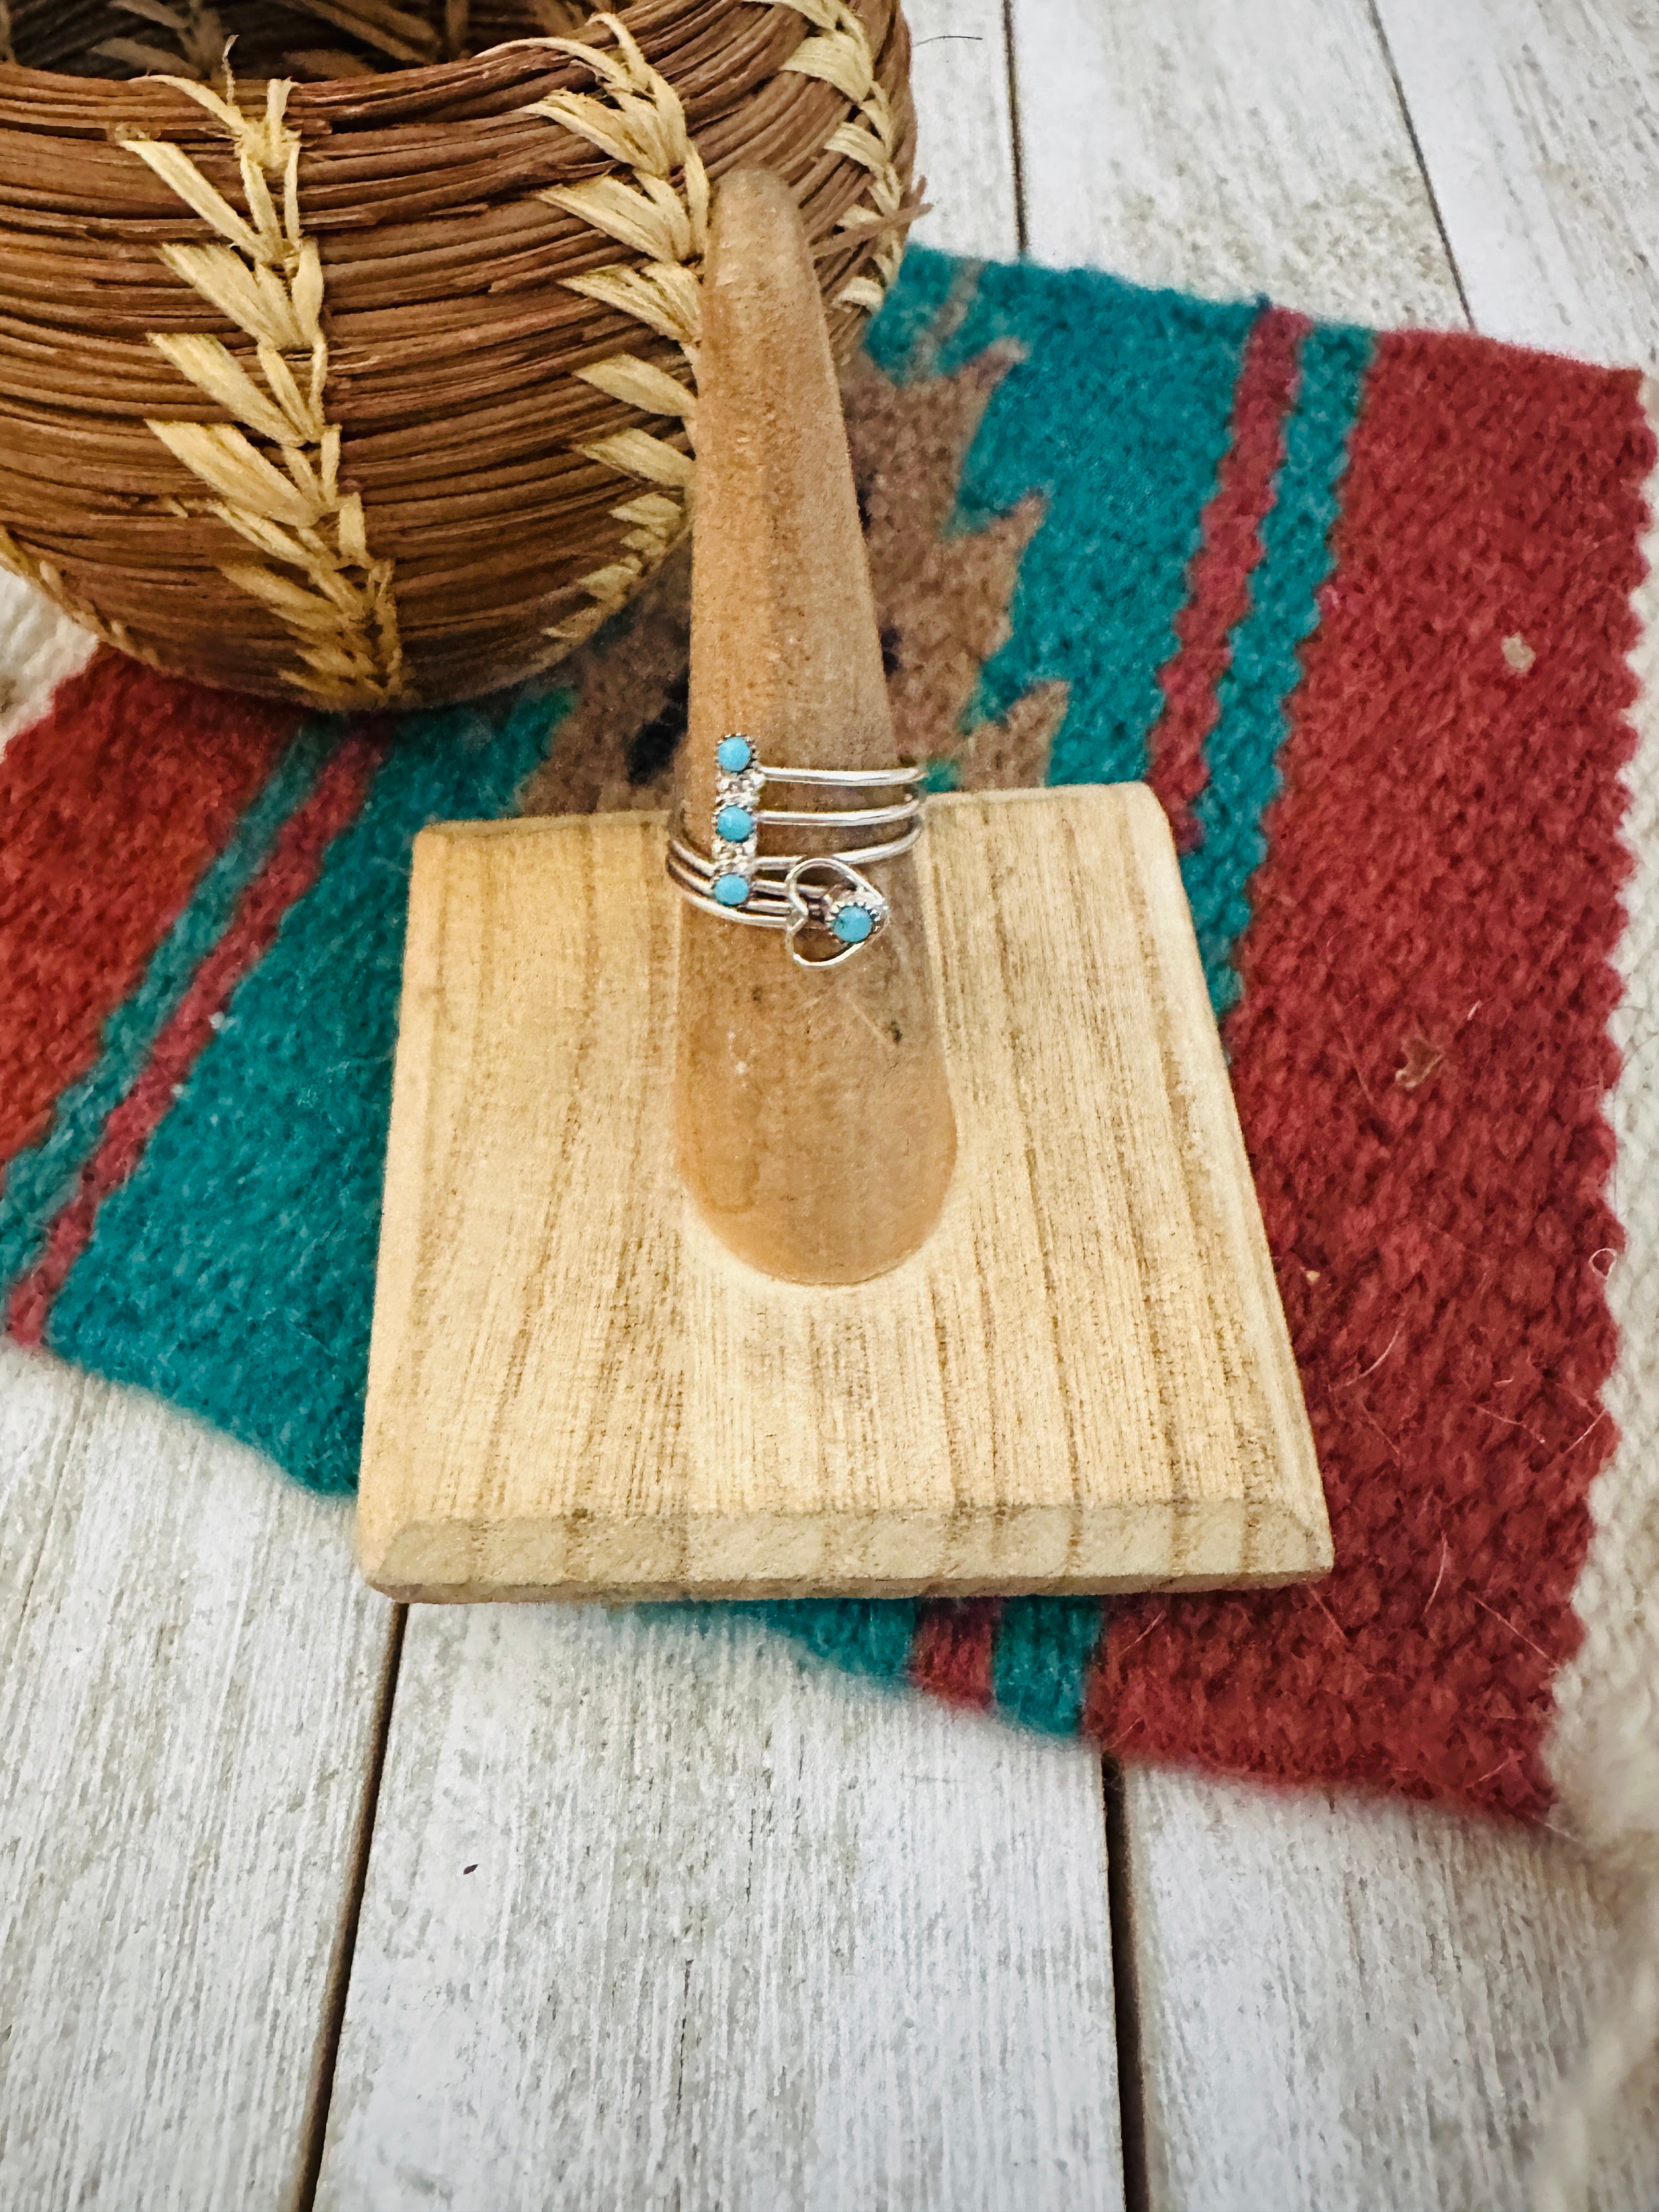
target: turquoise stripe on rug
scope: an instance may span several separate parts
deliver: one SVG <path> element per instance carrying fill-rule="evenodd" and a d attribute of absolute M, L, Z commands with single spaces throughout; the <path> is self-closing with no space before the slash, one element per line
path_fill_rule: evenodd
<path fill-rule="evenodd" d="M 1206 748 L 1209 775 L 1194 808 L 1200 840 L 1182 865 L 1212 1004 L 1219 1018 L 1237 1002 L 1241 987 L 1234 956 L 1249 919 L 1248 885 L 1266 852 L 1264 815 L 1280 783 L 1279 755 L 1290 726 L 1289 702 L 1301 677 L 1300 647 L 1318 622 L 1318 592 L 1334 565 L 1330 533 L 1339 511 L 1339 490 L 1376 341 L 1372 334 L 1358 328 L 1316 325 L 1302 341 L 1297 395 L 1285 429 L 1285 453 L 1273 505 L 1261 525 L 1262 557 L 1252 575 L 1249 610 L 1231 634 L 1231 663 L 1219 687 L 1219 713 Z"/>
<path fill-rule="evenodd" d="M 917 1611 L 914 1600 L 809 1600 L 746 1602 L 721 1609 L 738 1612 L 848 1672 L 886 1680 L 900 1679 L 906 1672 Z"/>
<path fill-rule="evenodd" d="M 74 1190 L 81 1171 L 96 1149 L 109 1115 L 131 1087 L 202 963 L 223 935 L 246 890 L 262 869 L 283 825 L 309 794 L 321 766 L 337 745 L 346 724 L 331 719 L 302 726 L 153 956 L 138 988 L 105 1024 L 99 1056 L 82 1078 L 61 1095 L 46 1135 L 8 1163 L 0 1196 L 0 1287 L 22 1277 L 36 1261 L 52 1222 Z"/>
<path fill-rule="evenodd" d="M 1054 782 L 1133 781 L 1146 773 L 1148 735 L 1164 704 L 1157 673 L 1176 647 L 1173 621 L 1187 594 L 1186 570 L 1230 436 L 1233 394 L 1256 305 L 1216 305 L 1128 286 L 1104 275 L 993 264 L 982 270 L 964 319 L 938 350 L 937 370 L 946 374 L 1000 338 L 1015 341 L 1023 355 L 992 398 L 963 471 L 956 527 L 974 531 L 1035 492 L 1046 501 L 1046 520 L 1025 551 L 1014 592 L 1010 639 L 987 665 L 968 720 L 1000 717 L 1018 697 L 1048 678 L 1070 685 L 1070 709 L 1054 743 L 1050 776 Z M 907 255 L 897 293 L 870 333 L 869 352 L 888 374 L 901 378 L 926 343 L 927 324 L 914 301 L 938 312 L 963 264 L 916 247 Z"/>
<path fill-rule="evenodd" d="M 993 1650 L 992 1685 L 997 1711 L 1005 1717 L 1044 1733 L 1070 1735 L 1080 1727 L 1090 1666 L 1104 1632 L 1101 1599 L 1039 1596 L 1009 1599 L 1002 1607 Z"/>
<path fill-rule="evenodd" d="M 1279 755 L 1288 726 L 1287 702 L 1300 678 L 1299 647 L 1318 620 L 1317 594 L 1333 564 L 1328 537 L 1338 512 L 1339 487 L 1374 344 L 1372 334 L 1358 329 L 1316 327 L 1304 339 L 1296 405 L 1286 426 L 1285 454 L 1262 533 L 1263 556 L 1252 576 L 1249 609 L 1231 634 L 1231 662 L 1220 687 L 1220 712 L 1206 748 L 1210 775 L 1194 808 L 1202 841 L 1182 863 L 1212 1002 L 1218 1018 L 1236 1001 L 1240 988 L 1234 953 L 1249 917 L 1248 884 L 1265 853 L 1262 815 L 1279 787 Z M 1098 1600 L 1011 1599 L 1001 1610 L 993 1654 L 993 1688 L 1000 1711 L 1045 1732 L 1069 1734 L 1080 1725 L 1091 1662 L 1101 1637 L 1101 1607 Z"/>
<path fill-rule="evenodd" d="M 224 1026 L 205 1050 L 134 1175 L 101 1208 L 92 1241 L 55 1304 L 46 1332 L 51 1348 L 110 1377 L 155 1389 L 270 1455 L 308 1486 L 338 1492 L 356 1486 L 411 842 L 428 821 L 499 816 L 542 758 L 569 698 L 521 701 L 495 730 L 480 710 L 463 708 L 405 718 L 360 819 L 330 848 L 319 878 L 287 915 L 273 947 L 234 995 Z"/>

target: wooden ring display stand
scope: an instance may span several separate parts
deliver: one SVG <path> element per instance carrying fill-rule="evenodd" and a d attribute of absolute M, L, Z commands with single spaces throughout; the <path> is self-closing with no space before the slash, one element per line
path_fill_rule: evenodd
<path fill-rule="evenodd" d="M 892 921 L 867 955 L 822 978 L 792 968 L 779 938 L 683 907 L 664 881 L 662 819 L 635 814 L 453 825 L 425 831 L 416 851 L 356 1534 L 362 1571 L 392 1596 L 432 1600 L 1068 1591 L 1286 1582 L 1329 1567 L 1329 1528 L 1299 1386 L 1168 827 L 1142 787 L 939 798 L 915 856 L 885 865 Z M 714 743 L 741 729 L 779 764 L 877 767 L 894 760 L 877 635 L 827 338 L 802 228 L 776 179 L 739 175 L 722 190 L 708 270 L 687 781 L 692 823 L 708 810 Z"/>

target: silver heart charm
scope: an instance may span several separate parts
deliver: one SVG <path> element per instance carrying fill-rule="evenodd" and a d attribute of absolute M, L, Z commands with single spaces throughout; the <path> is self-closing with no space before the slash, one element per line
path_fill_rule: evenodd
<path fill-rule="evenodd" d="M 803 857 L 789 870 L 783 884 L 791 915 L 786 931 L 786 947 L 796 965 L 821 972 L 842 965 L 876 939 L 888 921 L 888 903 L 866 878 L 838 856 L 824 855 Z M 811 957 L 800 952 L 798 939 L 809 926 L 822 930 L 837 940 L 839 949 L 826 957 Z M 832 889 L 807 881 L 808 878 L 823 872 L 833 879 Z"/>

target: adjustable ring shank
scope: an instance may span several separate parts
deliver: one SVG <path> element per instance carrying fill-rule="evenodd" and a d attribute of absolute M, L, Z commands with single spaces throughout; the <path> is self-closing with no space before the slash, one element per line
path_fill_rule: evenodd
<path fill-rule="evenodd" d="M 725 921 L 784 932 L 790 955 L 801 966 L 827 969 L 852 956 L 886 926 L 888 902 L 861 871 L 911 849 L 921 832 L 921 765 L 878 769 L 781 769 L 758 763 L 748 738 L 730 732 L 716 748 L 717 785 L 708 853 L 691 842 L 683 813 L 671 831 L 665 863 L 669 878 L 688 902 Z M 757 803 L 769 781 L 848 791 L 899 789 L 904 795 L 890 805 L 851 808 L 765 809 Z M 861 834 L 892 829 L 897 834 L 817 854 L 759 853 L 758 842 L 763 830 L 804 827 Z M 799 951 L 797 939 L 808 926 L 839 939 L 840 949 L 826 957 L 807 958 Z"/>
<path fill-rule="evenodd" d="M 920 802 L 914 798 L 893 805 L 869 809 L 802 810 L 757 810 L 753 817 L 759 827 L 796 827 L 874 828 L 915 818 Z"/>
<path fill-rule="evenodd" d="M 926 775 L 925 766 L 904 764 L 884 769 L 845 769 L 815 768 L 761 767 L 755 771 L 769 781 L 853 788 L 918 784 Z"/>

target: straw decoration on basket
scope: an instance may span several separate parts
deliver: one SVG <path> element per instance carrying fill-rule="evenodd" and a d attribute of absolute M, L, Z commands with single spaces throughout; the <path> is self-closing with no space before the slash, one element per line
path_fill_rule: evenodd
<path fill-rule="evenodd" d="M 341 431 L 324 414 L 329 353 L 320 319 L 325 283 L 317 243 L 301 230 L 298 183 L 299 137 L 283 119 L 290 83 L 270 81 L 264 118 L 255 124 L 236 108 L 228 73 L 226 98 L 187 78 L 167 78 L 221 121 L 235 148 L 250 220 L 237 214 L 179 147 L 143 137 L 121 139 L 228 244 L 203 246 L 162 245 L 161 259 L 254 341 L 264 390 L 216 337 L 152 331 L 150 340 L 188 380 L 281 453 L 279 468 L 238 427 L 148 419 L 148 428 L 196 475 L 221 495 L 207 507 L 268 558 L 221 565 L 228 580 L 267 605 L 298 641 L 301 666 L 281 673 L 317 705 L 385 704 L 398 694 L 402 659 L 391 563 L 370 556 L 361 495 L 339 485 Z M 266 176 L 280 177 L 283 208 L 280 218 Z M 301 356 L 303 384 L 290 362 Z"/>
<path fill-rule="evenodd" d="M 683 106 L 671 84 L 649 65 L 618 16 L 599 15 L 617 42 L 614 56 L 567 38 L 546 42 L 582 61 L 599 78 L 604 96 L 556 91 L 533 109 L 630 168 L 635 185 L 611 176 L 546 189 L 540 197 L 647 258 L 641 268 L 616 264 L 563 282 L 566 289 L 631 316 L 679 348 L 692 385 L 629 351 L 576 369 L 575 376 L 620 403 L 653 417 L 678 417 L 693 437 L 702 263 L 706 246 L 709 189 L 705 167 L 687 131 Z M 627 530 L 621 555 L 580 579 L 590 605 L 550 629 L 549 635 L 569 645 L 586 638 L 659 565 L 685 531 L 694 469 L 691 456 L 643 428 L 627 428 L 578 447 L 588 458 L 648 487 L 610 512 Z"/>
<path fill-rule="evenodd" d="M 827 142 L 828 149 L 842 155 L 870 172 L 872 209 L 855 209 L 841 217 L 837 228 L 843 231 L 869 230 L 878 237 L 872 273 L 854 276 L 837 295 L 839 302 L 878 310 L 902 259 L 904 239 L 902 222 L 906 188 L 898 167 L 899 128 L 892 105 L 877 77 L 868 39 L 860 17 L 843 0 L 783 0 L 817 26 L 821 35 L 808 39 L 784 65 L 785 70 L 821 78 L 844 92 L 860 119 L 840 125 Z"/>
<path fill-rule="evenodd" d="M 21 320 L 0 336 L 0 562 L 27 576 L 113 645 L 202 678 L 338 708 L 470 696 L 548 666 L 622 605 L 686 532 L 692 495 L 701 276 L 713 179 L 753 162 L 781 170 L 802 201 L 838 352 L 847 353 L 893 276 L 913 215 L 907 35 L 893 0 L 657 0 L 592 14 L 574 0 L 285 0 L 281 41 L 248 0 L 71 0 L 80 46 L 55 7 L 13 0 L 14 42 L 27 61 L 60 62 L 85 52 L 159 73 L 128 83 L 0 67 L 0 282 L 23 302 Z M 369 56 L 302 43 L 312 19 L 353 39 Z M 140 39 L 90 36 L 129 15 Z M 246 75 L 238 87 L 222 60 L 229 37 Z M 321 62 L 337 72 L 320 84 L 290 75 Z M 435 65 L 363 75 L 380 58 Z"/>

